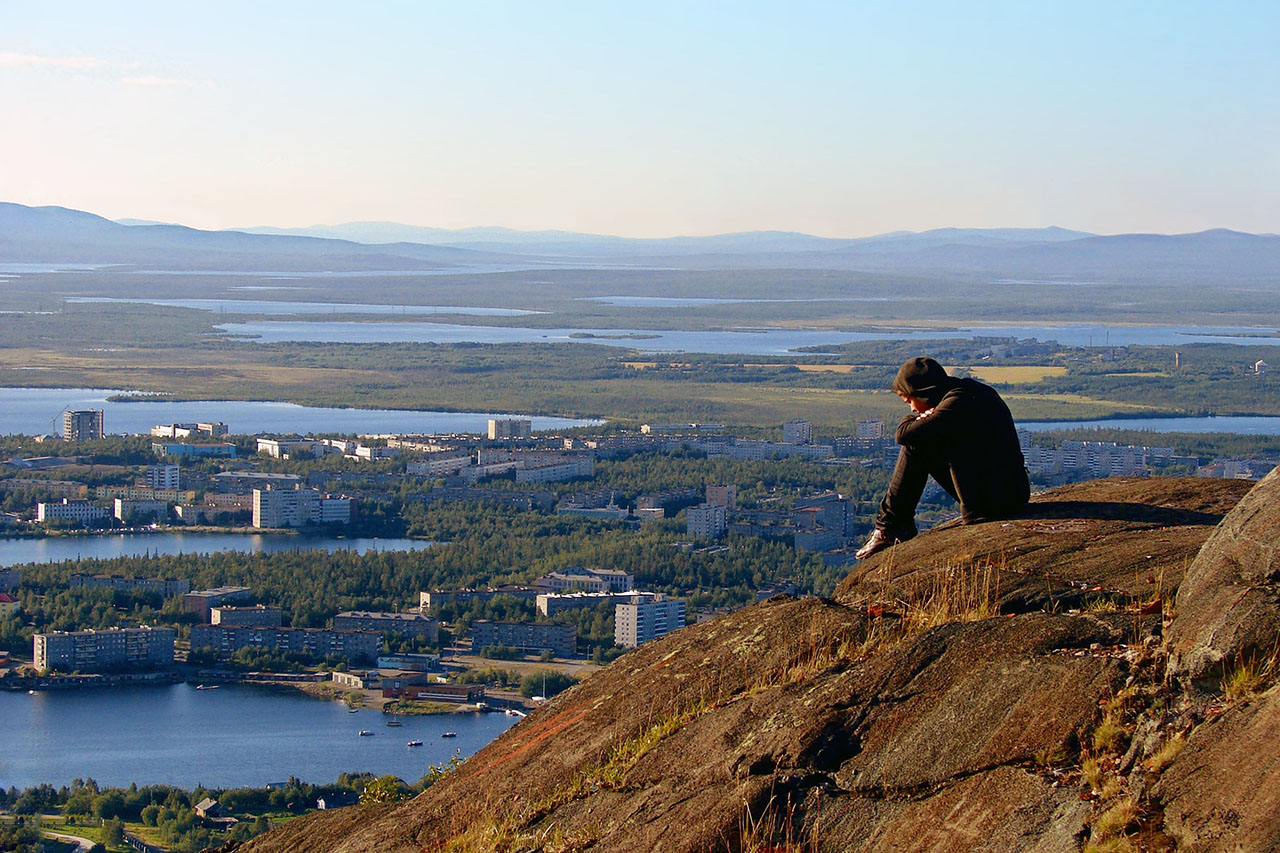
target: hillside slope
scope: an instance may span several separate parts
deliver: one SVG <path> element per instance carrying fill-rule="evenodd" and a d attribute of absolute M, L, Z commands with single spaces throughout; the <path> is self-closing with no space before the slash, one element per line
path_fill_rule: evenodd
<path fill-rule="evenodd" d="M 460 850 L 890 850 L 1271 849 L 1280 842 L 1278 692 L 1268 688 L 1276 666 L 1260 636 L 1277 637 L 1277 533 L 1280 474 L 1277 470 L 1241 500 L 1250 483 L 1203 480 L 1105 480 L 1038 495 L 1027 519 L 936 530 L 861 564 L 831 600 L 779 598 L 679 632 L 635 650 L 529 716 L 419 797 L 397 806 L 352 807 L 292 822 L 237 849 L 240 853 Z M 1203 593 L 1223 571 L 1243 592 L 1226 600 Z M 1179 664 L 1168 673 L 1165 634 L 1180 638 Z M 1251 609 L 1239 619 L 1201 612 L 1208 605 L 1228 612 L 1242 602 Z M 1231 635 L 1214 629 L 1225 622 L 1250 626 Z"/>

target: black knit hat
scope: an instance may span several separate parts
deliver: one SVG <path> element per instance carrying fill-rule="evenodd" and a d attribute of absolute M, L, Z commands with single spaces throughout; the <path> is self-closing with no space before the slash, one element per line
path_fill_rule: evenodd
<path fill-rule="evenodd" d="M 908 360 L 900 368 L 892 384 L 892 390 L 901 395 L 914 397 L 935 404 L 951 385 L 951 380 L 941 365 L 935 360 L 929 357 L 917 357 Z"/>

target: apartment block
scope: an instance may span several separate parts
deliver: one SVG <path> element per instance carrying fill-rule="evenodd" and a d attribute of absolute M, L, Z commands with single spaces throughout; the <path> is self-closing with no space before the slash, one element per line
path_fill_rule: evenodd
<path fill-rule="evenodd" d="M 611 569 L 589 569 L 581 567 L 570 567 L 565 569 L 549 573 L 535 580 L 532 585 L 544 592 L 554 593 L 574 591 L 601 592 L 607 591 L 628 592 L 634 588 L 634 575 L 621 570 Z"/>
<path fill-rule="evenodd" d="M 126 577 L 117 575 L 91 575 L 78 573 L 68 577 L 68 586 L 75 588 L 87 588 L 110 589 L 116 591 L 140 593 L 154 593 L 165 599 L 186 594 L 190 591 L 191 584 L 188 579 L 175 578 L 171 579 Z"/>
<path fill-rule="evenodd" d="M 471 457 L 469 452 L 460 450 L 450 450 L 426 454 L 420 458 L 406 463 L 406 474 L 429 477 L 442 477 L 454 475 L 471 464 Z"/>
<path fill-rule="evenodd" d="M 75 500 L 64 498 L 58 503 L 49 503 L 41 502 L 37 504 L 37 519 L 39 523 L 47 523 L 53 521 L 65 521 L 77 524 L 86 525 L 105 520 L 110 517 L 110 513 L 104 508 L 91 503 L 86 500 Z"/>
<path fill-rule="evenodd" d="M 231 443 L 190 443 L 174 441 L 152 442 L 152 452 L 159 457 L 198 458 L 205 457 L 220 458 L 234 458 L 236 454 L 236 445 Z"/>
<path fill-rule="evenodd" d="M 146 466 L 146 483 L 149 488 L 159 490 L 171 490 L 176 491 L 180 488 L 181 474 L 179 464 L 158 464 Z"/>
<path fill-rule="evenodd" d="M 335 630 L 376 632 L 380 635 L 387 633 L 425 638 L 428 642 L 437 643 L 439 639 L 439 621 L 433 617 L 413 612 L 402 613 L 386 612 L 347 611 L 334 615 L 333 626 Z"/>
<path fill-rule="evenodd" d="M 214 475 L 209 479 L 214 492 L 225 494 L 251 495 L 253 490 L 267 488 L 288 489 L 303 485 L 303 478 L 295 474 L 245 471 L 226 471 Z"/>
<path fill-rule="evenodd" d="M 670 598 L 658 593 L 633 593 L 628 601 L 620 601 L 615 606 L 615 644 L 627 648 L 632 648 L 685 626 L 686 606 L 683 600 Z"/>
<path fill-rule="evenodd" d="M 545 623 L 474 620 L 471 625 L 472 649 L 477 652 L 489 646 L 507 646 L 530 652 L 550 651 L 561 657 L 574 657 L 577 652 L 577 630 L 575 626 Z"/>
<path fill-rule="evenodd" d="M 812 442 L 812 423 L 806 420 L 793 420 L 782 424 L 782 443 L 787 444 L 808 444 Z"/>
<path fill-rule="evenodd" d="M 370 632 L 293 628 L 261 628 L 210 624 L 191 626 L 191 649 L 211 648 L 221 657 L 226 657 L 243 648 L 256 648 L 321 657 L 333 655 L 355 662 L 373 662 L 381 651 L 382 635 Z"/>
<path fill-rule="evenodd" d="M 536 595 L 535 606 L 540 615 L 550 617 L 564 611 L 594 607 L 606 604 L 612 605 L 636 593 L 604 591 L 599 592 L 544 593 Z"/>
<path fill-rule="evenodd" d="M 715 504 L 706 503 L 696 506 L 686 509 L 687 534 L 690 538 L 701 539 L 716 539 L 723 535 L 728 529 L 727 511 L 725 507 Z"/>
<path fill-rule="evenodd" d="M 90 410 L 68 411 L 62 412 L 62 437 L 68 441 L 82 441 L 104 438 L 104 429 L 103 410 L 99 409 Z"/>
<path fill-rule="evenodd" d="M 478 601 L 489 601 L 500 596 L 507 596 L 521 600 L 532 600 L 538 598 L 539 590 L 530 586 L 509 585 L 482 589 L 437 590 L 419 592 L 419 611 L 424 612 L 430 609 L 448 605 Z"/>
<path fill-rule="evenodd" d="M 729 511 L 736 507 L 736 485 L 727 484 L 725 485 L 707 485 L 705 503 L 722 507 Z"/>
<path fill-rule="evenodd" d="M 53 670 L 88 673 L 118 669 L 151 667 L 172 665 L 175 634 L 174 628 L 140 627 L 43 633 L 35 634 L 33 640 L 33 657 L 35 667 L 42 671 Z"/>
<path fill-rule="evenodd" d="M 253 494 L 253 526 L 259 528 L 294 528 L 314 524 L 348 524 L 351 519 L 351 499 L 322 496 L 318 490 L 303 488 L 290 489 L 254 489 Z"/>
<path fill-rule="evenodd" d="M 5 568 L 0 568 L 0 591 L 12 592 L 17 589 L 20 584 L 21 578 L 21 572 L 19 569 Z"/>
<path fill-rule="evenodd" d="M 531 420 L 523 418 L 501 419 L 490 418 L 488 422 L 487 437 L 491 440 L 527 439 L 531 437 Z"/>
<path fill-rule="evenodd" d="M 168 519 L 168 505 L 165 501 L 155 500 L 138 500 L 119 498 L 114 498 L 113 517 L 122 521 L 129 520 L 133 521 L 162 522 Z"/>
<path fill-rule="evenodd" d="M 282 610 L 278 607 L 261 605 L 247 606 L 232 606 L 222 605 L 209 608 L 210 624 L 216 625 L 240 627 L 277 628 L 282 626 Z"/>

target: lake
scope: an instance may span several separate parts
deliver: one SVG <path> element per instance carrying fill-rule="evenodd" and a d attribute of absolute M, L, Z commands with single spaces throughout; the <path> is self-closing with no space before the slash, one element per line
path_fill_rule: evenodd
<path fill-rule="evenodd" d="M 226 314 L 301 315 L 326 314 L 424 315 L 441 314 L 465 314 L 481 316 L 517 316 L 541 313 L 532 310 L 492 307 L 455 306 L 391 305 L 384 304 L 255 300 L 205 299 L 148 299 L 93 297 L 65 297 L 63 301 L 70 303 L 117 303 L 146 304 L 194 309 Z"/>
<path fill-rule="evenodd" d="M 63 409 L 103 408 L 105 432 L 145 434 L 157 424 L 197 422 L 225 422 L 234 434 L 271 433 L 328 433 L 351 434 L 418 433 L 429 434 L 466 433 L 485 434 L 489 418 L 523 417 L 517 414 L 317 407 L 306 407 L 290 403 L 255 401 L 180 401 L 110 402 L 107 397 L 135 392 L 108 389 L 0 388 L 0 434 L 60 434 Z M 550 431 L 602 424 L 597 420 L 531 416 L 534 431 Z"/>
<path fill-rule="evenodd" d="M 156 533 L 65 536 L 38 538 L 0 538 L 0 567 L 26 564 L 85 559 L 109 559 L 128 556 L 195 554 L 206 554 L 219 552 L 266 553 L 306 551 L 324 551 L 331 553 L 342 550 L 364 553 L 371 551 L 408 551 L 432 547 L 430 541 L 399 538 L 343 538 L 281 534 L 165 531 Z"/>
<path fill-rule="evenodd" d="M 1117 429 L 1150 431 L 1160 433 L 1226 433 L 1250 435 L 1280 435 L 1280 416 L 1213 416 L 1207 417 L 1122 418 L 1078 421 L 1034 422 L 1019 422 L 1017 427 L 1034 432 L 1085 428 L 1092 429 Z"/>
<path fill-rule="evenodd" d="M 759 355 L 786 355 L 805 347 L 833 347 L 856 341 L 968 339 L 979 337 L 1032 338 L 1078 346 L 1177 345 L 1196 342 L 1253 345 L 1280 345 L 1280 330 L 1270 328 L 1179 326 L 1111 326 L 1098 324 L 993 325 L 931 330 L 907 329 L 880 329 L 873 331 L 834 331 L 766 328 L 711 331 L 563 328 L 547 329 L 512 326 L 485 326 L 424 322 L 365 323 L 350 321 L 258 321 L 222 324 L 217 327 L 230 334 L 246 336 L 259 343 L 300 342 L 353 343 L 417 342 L 422 343 L 478 343 L 577 342 L 629 347 L 645 351 Z"/>
<path fill-rule="evenodd" d="M 428 765 L 445 763 L 457 750 L 465 758 L 485 745 L 519 719 L 500 713 L 467 713 L 397 718 L 402 727 L 385 727 L 388 716 L 369 709 L 350 714 L 342 703 L 316 699 L 295 690 L 231 685 L 199 692 L 188 684 L 162 686 L 26 692 L 0 691 L 0 720 L 4 720 L 4 747 L 0 751 L 0 786 L 22 788 L 46 782 L 60 787 L 77 778 L 93 777 L 102 785 L 168 784 L 190 789 L 197 785 L 222 787 L 256 786 L 285 781 L 290 774 L 312 783 L 332 782 L 341 772 L 368 771 L 378 775 L 391 773 L 413 783 L 428 772 Z M 408 748 L 408 740 L 423 740 L 422 747 Z M 440 738 L 443 731 L 456 731 L 456 738 Z M 359 730 L 373 730 L 374 736 L 359 737 Z"/>

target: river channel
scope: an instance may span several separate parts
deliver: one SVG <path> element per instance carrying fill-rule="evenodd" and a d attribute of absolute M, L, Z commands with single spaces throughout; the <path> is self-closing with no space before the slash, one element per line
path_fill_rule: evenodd
<path fill-rule="evenodd" d="M 256 786 L 285 781 L 290 774 L 312 783 L 332 782 L 341 772 L 367 771 L 380 775 L 390 773 L 413 783 L 428 772 L 428 765 L 445 763 L 456 751 L 466 758 L 518 720 L 501 713 L 472 712 L 394 718 L 369 709 L 350 714 L 345 704 L 313 698 L 292 689 L 227 685 L 211 691 L 182 685 L 26 692 L 0 691 L 0 718 L 3 722 L 4 746 L 0 750 L 0 786 L 22 788 L 46 782 L 59 786 L 90 776 L 103 785 L 168 784 L 189 788 L 199 785 L 215 787 Z M 399 728 L 384 725 L 389 719 L 403 721 Z M 422 740 L 421 747 L 408 747 L 409 740 Z"/>

